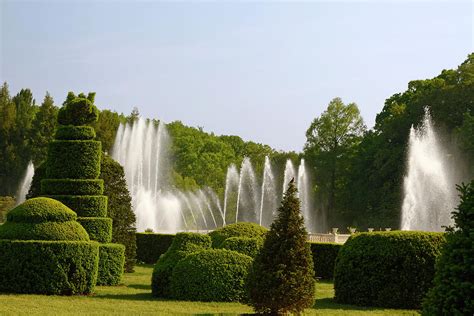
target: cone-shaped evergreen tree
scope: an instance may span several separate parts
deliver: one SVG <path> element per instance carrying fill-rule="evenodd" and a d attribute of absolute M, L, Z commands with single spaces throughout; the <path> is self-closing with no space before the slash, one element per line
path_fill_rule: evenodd
<path fill-rule="evenodd" d="M 314 302 L 315 282 L 314 277 L 313 262 L 309 245 L 307 241 L 307 233 L 300 210 L 300 202 L 297 196 L 297 191 L 293 179 L 290 183 L 278 212 L 278 216 L 272 224 L 270 230 L 267 234 L 262 250 L 256 258 L 250 271 L 247 283 L 249 295 L 249 303 L 257 313 L 281 314 L 302 312 L 306 308 L 311 307 Z"/>
<path fill-rule="evenodd" d="M 434 282 L 434 286 L 428 293 L 427 297 L 423 305 L 423 315 L 474 315 L 474 245 L 473 241 L 474 229 L 474 180 L 468 185 L 462 185 L 457 188 L 461 194 L 461 200 L 456 212 L 453 212 L 453 217 L 455 221 L 455 229 L 449 229 L 446 237 L 447 241 L 443 249 L 436 267 L 436 272 Z"/>

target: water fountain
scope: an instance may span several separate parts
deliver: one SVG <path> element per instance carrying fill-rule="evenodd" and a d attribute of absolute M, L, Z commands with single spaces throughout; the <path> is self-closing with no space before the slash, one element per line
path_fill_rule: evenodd
<path fill-rule="evenodd" d="M 269 157 L 267 155 L 265 158 L 263 175 L 262 177 L 261 196 L 260 200 L 259 223 L 261 225 L 268 226 L 272 223 L 274 215 L 276 211 L 278 203 L 276 190 L 275 179 L 271 166 Z"/>
<path fill-rule="evenodd" d="M 226 179 L 226 183 L 224 197 L 224 207 L 223 212 L 226 223 L 229 222 L 234 222 L 237 217 L 236 214 L 236 208 L 231 208 L 237 205 L 237 199 L 239 183 L 240 176 L 235 165 L 231 164 L 227 170 Z"/>
<path fill-rule="evenodd" d="M 448 226 L 453 224 L 451 217 L 451 213 L 454 209 L 457 203 L 457 195 L 455 187 L 456 181 L 450 171 L 456 169 L 450 159 L 450 156 L 443 147 L 434 129 L 432 120 L 428 111 L 426 111 L 422 124 L 418 129 L 411 128 L 409 137 L 408 152 L 408 165 L 407 174 L 404 179 L 404 198 L 402 206 L 401 229 L 406 230 L 443 231 L 442 226 Z"/>
<path fill-rule="evenodd" d="M 238 191 L 237 197 L 236 216 L 236 221 L 243 221 L 254 222 L 258 223 L 258 211 L 260 203 L 259 199 L 260 195 L 258 191 L 259 187 L 258 188 L 256 177 L 251 163 L 249 158 L 245 157 L 242 162 L 240 173 Z"/>
<path fill-rule="evenodd" d="M 18 205 L 24 202 L 27 194 L 31 185 L 34 174 L 34 166 L 32 162 L 30 161 L 27 166 L 24 176 L 17 191 L 16 198 L 15 196 L 16 202 L 15 200 L 17 206 Z"/>
<path fill-rule="evenodd" d="M 297 180 L 298 196 L 300 200 L 301 204 L 301 211 L 305 220 L 305 224 L 308 231 L 314 232 L 315 230 L 312 224 L 312 219 L 310 199 L 310 191 L 309 193 L 310 188 L 309 181 L 304 159 L 301 159 L 300 164 L 298 170 Z"/>
<path fill-rule="evenodd" d="M 283 188 L 282 195 L 285 193 L 288 187 L 288 185 L 291 180 L 291 179 L 295 178 L 295 173 L 296 175 L 295 169 L 293 163 L 289 158 L 286 162 L 284 173 Z"/>

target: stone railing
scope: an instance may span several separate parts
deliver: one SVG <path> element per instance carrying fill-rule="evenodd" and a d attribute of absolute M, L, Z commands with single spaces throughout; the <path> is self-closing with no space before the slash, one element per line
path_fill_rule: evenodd
<path fill-rule="evenodd" d="M 312 234 L 308 234 L 308 240 L 311 242 L 326 242 L 341 243 L 341 244 L 345 243 L 350 236 L 350 234 L 326 234 L 310 233 Z"/>

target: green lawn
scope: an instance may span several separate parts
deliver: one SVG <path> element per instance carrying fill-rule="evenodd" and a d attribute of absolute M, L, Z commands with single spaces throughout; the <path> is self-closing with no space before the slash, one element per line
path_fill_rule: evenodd
<path fill-rule="evenodd" d="M 158 315 L 181 314 L 238 314 L 251 313 L 252 309 L 246 305 L 235 303 L 208 303 L 158 300 L 153 298 L 150 291 L 150 283 L 152 267 L 148 265 L 138 265 L 135 273 L 125 275 L 122 286 L 110 287 L 97 287 L 95 295 L 91 296 L 75 296 L 71 297 L 57 296 L 25 295 L 0 295 L 0 315 L 17 314 L 40 314 L 44 315 L 87 314 L 128 314 L 132 315 L 151 314 Z M 336 304 L 333 300 L 333 284 L 328 282 L 319 282 L 317 286 L 317 298 L 314 308 L 306 310 L 308 315 L 417 315 L 417 311 L 365 308 Z"/>

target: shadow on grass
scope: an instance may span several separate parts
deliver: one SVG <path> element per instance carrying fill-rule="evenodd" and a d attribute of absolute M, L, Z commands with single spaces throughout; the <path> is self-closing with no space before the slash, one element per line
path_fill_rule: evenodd
<path fill-rule="evenodd" d="M 151 286 L 146 284 L 131 284 L 127 285 L 127 287 L 136 289 L 149 290 L 151 291 Z"/>
<path fill-rule="evenodd" d="M 335 298 L 324 298 L 320 299 L 316 299 L 315 303 L 312 308 L 313 309 L 327 309 L 348 310 L 369 311 L 386 310 L 386 308 L 376 307 L 368 307 L 353 305 L 337 303 L 334 299 Z"/>
<path fill-rule="evenodd" d="M 135 293 L 133 294 L 109 294 L 99 295 L 92 297 L 95 299 L 105 299 L 122 300 L 143 301 L 160 301 L 160 299 L 155 298 L 150 294 L 152 293 Z"/>

